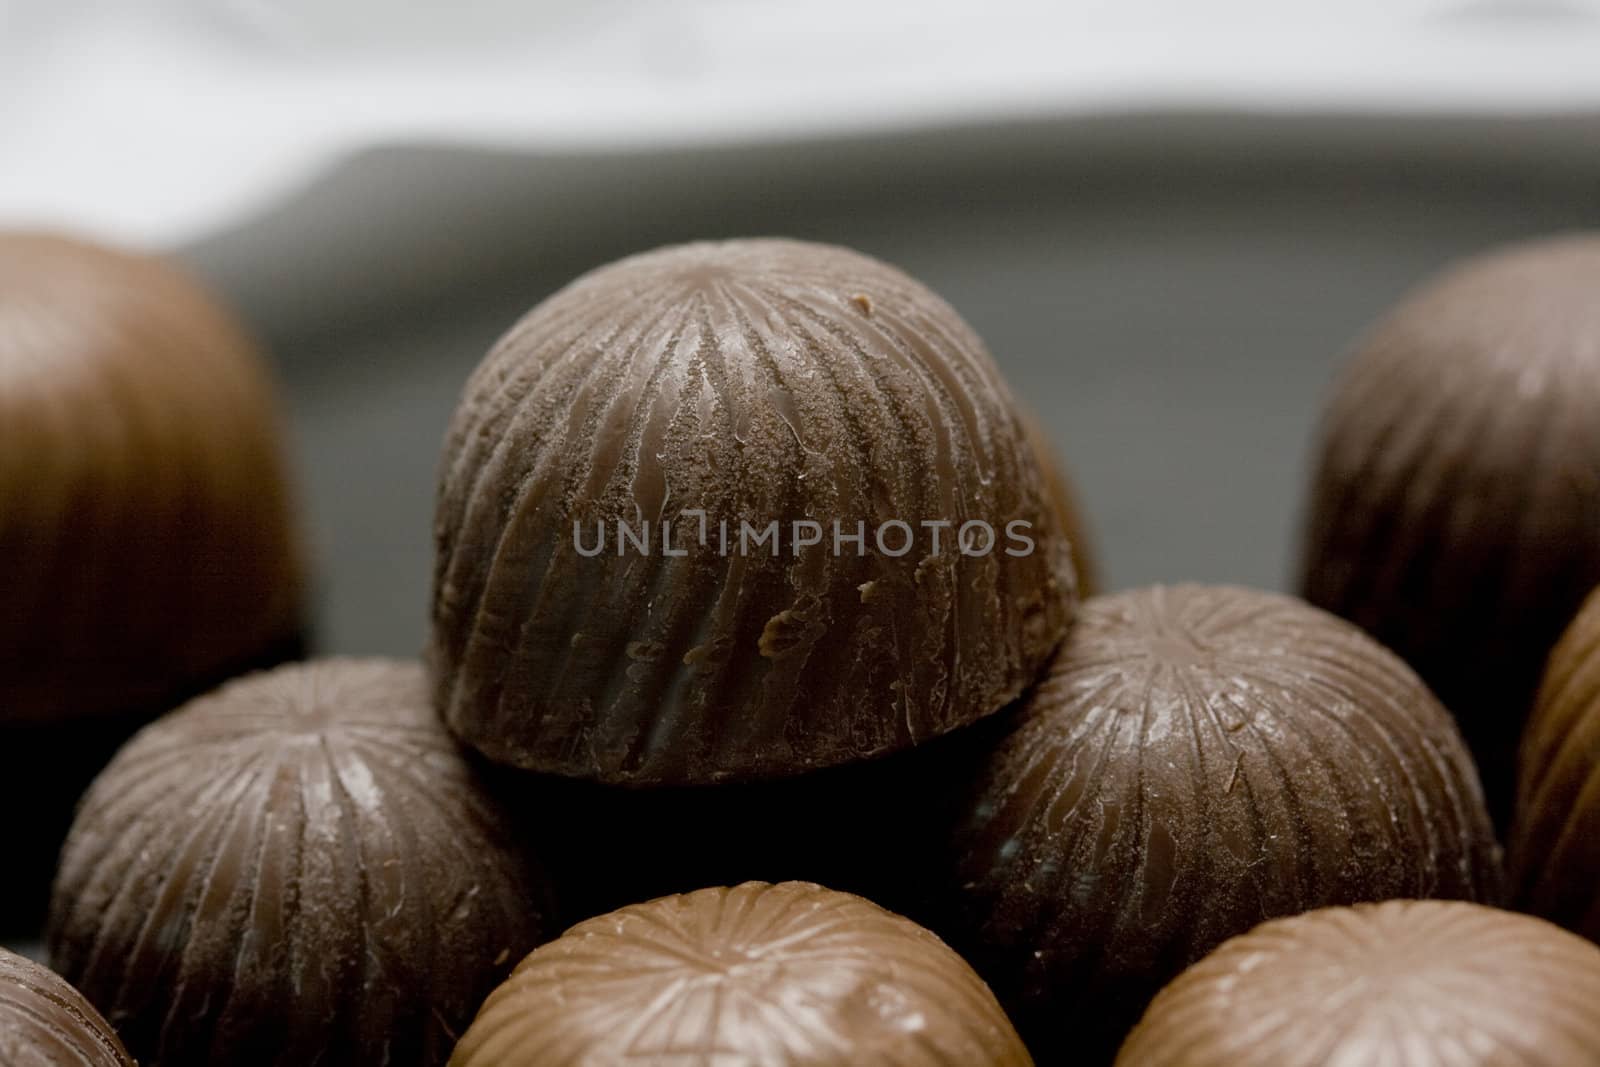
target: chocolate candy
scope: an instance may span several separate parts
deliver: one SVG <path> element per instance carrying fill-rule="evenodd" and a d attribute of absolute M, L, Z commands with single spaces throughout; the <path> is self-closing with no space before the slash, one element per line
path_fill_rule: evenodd
<path fill-rule="evenodd" d="M 1048 486 L 1011 397 L 981 342 L 946 303 L 896 269 L 843 249 L 781 239 L 683 245 L 633 257 L 588 274 L 537 307 L 502 339 L 469 381 L 446 442 L 438 503 L 431 659 L 438 679 L 438 703 L 453 731 L 491 758 L 517 767 L 611 783 L 683 785 L 790 775 L 908 748 L 995 712 L 1029 685 L 1067 628 L 1075 597 L 1069 546 L 1056 527 Z"/>
<path fill-rule="evenodd" d="M 482 998 L 544 934 L 551 905 L 507 825 L 429 705 L 427 681 L 417 664 L 377 660 L 331 660 L 287 667 L 231 683 L 146 728 L 118 754 L 87 795 L 65 848 L 52 904 L 48 938 L 51 961 L 106 1015 L 138 1058 L 164 1067 L 325 1063 L 441 1064 Z"/>
<path fill-rule="evenodd" d="M 301 631 L 302 560 L 293 527 L 272 385 L 254 348 L 232 319 L 189 279 L 160 261 L 47 235 L 0 234 L 0 590 L 0 728 L 164 710 L 167 701 L 294 638 Z"/>
<path fill-rule="evenodd" d="M 1518 906 L 1575 930 L 1594 940 L 1600 940 L 1600 777 L 1600 591 L 1592 593 L 1552 653 L 1522 747 L 1517 815 L 1510 839 L 1512 881 Z"/>
<path fill-rule="evenodd" d="M 302 627 L 303 566 L 286 479 L 271 384 L 256 350 L 230 316 L 184 275 L 162 262 L 51 235 L 0 233 L 0 744 L 7 766 L 0 778 L 0 810 L 28 812 L 6 832 L 7 876 L 0 880 L 0 932 L 32 928 L 42 920 L 50 874 L 78 797 L 112 753 L 143 723 L 244 666 L 274 663 L 296 651 Z"/>
<path fill-rule="evenodd" d="M 731 888 L 712 888 L 627 907 L 582 923 L 521 961 L 511 978 L 489 997 L 450 1061 L 453 1067 L 541 1067 L 548 1064 L 679 1063 L 744 1063 L 783 1067 L 848 1064 L 961 1065 L 965 1067 L 1032 1063 L 989 989 L 957 955 L 928 931 L 859 897 L 800 882 L 748 883 Z"/>
<path fill-rule="evenodd" d="M 1404 896 L 1496 900 L 1501 888 L 1499 857 L 1472 763 L 1452 720 L 1407 666 L 1352 626 L 1292 598 L 1239 588 L 1192 586 L 1146 588 L 1087 600 L 1073 633 L 1002 739 L 978 768 L 928 922 L 976 964 L 1042 1060 L 1112 1050 L 1158 986 L 1223 941 L 1267 918 L 1325 905 Z"/>
<path fill-rule="evenodd" d="M 1162 991 L 1119 1053 L 1117 1067 L 1306 1067 L 1350 1064 L 1365 1067 L 1576 1067 L 1593 1064 L 1600 1052 L 1600 949 L 1542 920 L 1463 902 L 1392 901 L 1322 910 L 1269 922 L 1225 943 Z"/>
<path fill-rule="evenodd" d="M 0 1063 L 8 1067 L 135 1067 L 132 1060 L 105 1020 L 66 982 L 45 967 L 0 948 Z"/>
<path fill-rule="evenodd" d="M 1344 372 L 1327 412 L 1306 530 L 1302 585 L 1306 598 L 1359 624 L 1411 663 L 1457 717 L 1481 767 L 1493 814 L 1502 821 L 1512 805 L 1515 750 L 1546 656 L 1586 592 L 1600 581 L 1600 336 L 1600 236 L 1572 236 L 1516 246 L 1460 264 L 1409 296 L 1369 334 Z"/>

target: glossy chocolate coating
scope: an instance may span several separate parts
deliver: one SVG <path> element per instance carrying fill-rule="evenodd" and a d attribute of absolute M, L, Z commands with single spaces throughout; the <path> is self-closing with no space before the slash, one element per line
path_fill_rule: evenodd
<path fill-rule="evenodd" d="M 282 668 L 235 681 L 148 727 L 122 750 L 88 793 L 64 850 L 47 933 L 52 962 L 107 1016 L 139 1060 L 167 1067 L 188 1065 L 441 1064 L 484 995 L 544 936 L 551 909 L 538 874 L 513 844 L 505 820 L 428 704 L 428 685 L 418 664 L 379 660 L 330 660 Z"/>
<path fill-rule="evenodd" d="M 1085 601 L 1072 635 L 975 777 L 930 924 L 973 960 L 1042 1060 L 1073 1052 L 1109 1054 L 1159 985 L 1224 940 L 1269 918 L 1320 906 L 1404 896 L 1497 900 L 1501 886 L 1498 852 L 1471 761 L 1452 720 L 1407 666 L 1352 626 L 1290 597 L 1233 587 L 1178 586 L 1146 588 Z"/>
<path fill-rule="evenodd" d="M 782 239 L 684 245 L 631 257 L 584 276 L 534 309 L 501 340 L 469 381 L 446 442 L 438 501 L 431 661 L 438 679 L 438 702 L 452 730 L 494 760 L 531 770 L 614 783 L 683 785 L 790 775 L 907 748 L 993 713 L 1028 686 L 1068 626 L 1075 597 L 1069 545 L 1055 528 L 1047 485 L 1010 395 L 980 340 L 945 302 L 898 270 L 848 250 Z M 685 508 L 705 512 L 708 544 L 700 545 L 698 519 L 680 520 L 674 541 L 681 558 L 620 548 L 613 523 L 674 518 Z M 923 522 L 988 522 L 1001 543 L 987 555 L 961 555 L 946 528 L 938 554 Z M 734 532 L 780 524 L 783 552 L 720 550 L 722 521 Z M 887 522 L 904 522 L 917 537 L 903 556 L 878 551 L 873 534 Z M 1011 557 L 1003 531 L 1011 521 L 1031 523 L 1032 553 Z M 822 523 L 823 544 L 790 552 L 793 522 Z M 597 523 L 614 534 L 597 557 L 579 555 L 573 528 L 595 543 Z M 868 552 L 832 538 L 835 520 L 848 535 L 864 523 Z M 884 543 L 902 549 L 906 535 L 894 530 Z"/>
<path fill-rule="evenodd" d="M 1516 905 L 1600 942 L 1600 591 L 1592 593 L 1551 654 L 1522 746 L 1516 821 L 1508 842 Z"/>
<path fill-rule="evenodd" d="M 450 1061 L 453 1067 L 541 1067 L 643 1063 L 706 1067 L 724 1063 L 787 1067 L 881 1064 L 908 1067 L 960 1064 L 964 1067 L 1030 1064 L 1029 1055 L 987 988 L 968 965 L 931 932 L 862 898 L 801 882 L 749 883 L 730 888 L 711 888 L 634 905 L 583 923 L 524 959 L 509 980 L 490 996 Z"/>
<path fill-rule="evenodd" d="M 0 234 L 0 591 L 0 727 L 151 713 L 203 681 L 250 662 L 301 631 L 302 559 L 293 524 L 272 385 L 253 345 L 232 318 L 190 279 L 161 261 L 48 235 Z"/>
<path fill-rule="evenodd" d="M 1539 919 L 1469 903 L 1400 900 L 1328 909 L 1269 922 L 1224 944 L 1161 991 L 1119 1054 L 1118 1067 L 1510 1067 L 1592 1067 L 1600 1057 L 1600 949 Z"/>
<path fill-rule="evenodd" d="M 1352 620 L 1410 662 L 1457 717 L 1481 767 L 1492 813 L 1503 822 L 1512 803 L 1515 751 L 1545 658 L 1586 592 L 1600 581 L 1600 337 L 1600 236 L 1582 235 L 1514 246 L 1460 264 L 1409 296 L 1370 332 L 1345 370 L 1326 414 L 1306 533 L 1301 586 L 1307 599 Z"/>
<path fill-rule="evenodd" d="M 124 1048 L 105 1020 L 65 981 L 45 967 L 0 948 L 0 1063 L 7 1067 L 135 1067 Z"/>

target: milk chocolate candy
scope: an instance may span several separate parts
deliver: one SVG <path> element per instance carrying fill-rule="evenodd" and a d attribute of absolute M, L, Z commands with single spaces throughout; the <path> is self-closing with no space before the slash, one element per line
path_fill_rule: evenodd
<path fill-rule="evenodd" d="M 1522 748 L 1517 816 L 1508 842 L 1516 905 L 1600 941 L 1600 589 L 1592 593 L 1551 654 Z"/>
<path fill-rule="evenodd" d="M 134 1063 L 109 1025 L 81 995 L 57 975 L 30 960 L 0 948 L 0 1063 L 8 1067 L 134 1067 Z"/>
<path fill-rule="evenodd" d="M 1220 943 L 1270 917 L 1322 906 L 1405 896 L 1495 901 L 1501 890 L 1499 855 L 1472 763 L 1452 719 L 1405 664 L 1344 621 L 1286 596 L 1230 587 L 1148 587 L 1087 600 L 1072 635 L 975 775 L 927 921 L 975 963 L 1042 1060 L 1108 1057 L 1156 988 Z"/>
<path fill-rule="evenodd" d="M 1512 804 L 1515 752 L 1546 656 L 1588 590 L 1600 582 L 1600 337 L 1600 236 L 1581 234 L 1514 246 L 1457 265 L 1406 298 L 1367 335 L 1339 381 L 1325 419 L 1305 535 L 1302 586 L 1306 598 L 1359 624 L 1410 663 L 1458 718 L 1483 772 L 1492 813 L 1503 822 Z"/>
<path fill-rule="evenodd" d="M 492 759 L 521 768 L 609 783 L 683 785 L 786 776 L 905 749 L 994 713 L 1029 685 L 1068 627 L 1075 598 L 1070 549 L 1056 522 L 1047 483 L 1010 394 L 980 340 L 947 304 L 898 270 L 846 249 L 775 239 L 692 244 L 639 255 L 589 273 L 538 306 L 500 341 L 469 381 L 447 438 L 438 497 L 431 661 L 438 679 L 437 701 L 453 731 Z"/>
<path fill-rule="evenodd" d="M 1600 949 L 1539 919 L 1463 902 L 1394 901 L 1320 910 L 1272 921 L 1225 943 L 1162 991 L 1119 1053 L 1117 1067 L 1320 1067 L 1349 1064 L 1364 1067 L 1589 1067 L 1600 1059 Z"/>
<path fill-rule="evenodd" d="M 509 979 L 489 997 L 450 1061 L 453 1067 L 551 1067 L 558 1064 L 760 1064 L 766 1067 L 832 1067 L 839 1064 L 988 1067 L 1031 1064 L 1027 1052 L 990 992 L 964 961 L 928 931 L 861 898 L 802 882 L 706 889 L 634 905 L 580 924 L 523 960 Z"/>
<path fill-rule="evenodd" d="M 268 665 L 296 653 L 302 632 L 303 560 L 289 493 L 271 381 L 255 348 L 227 312 L 181 272 L 159 261 L 46 234 L 0 233 L 0 747 L 7 765 L 0 777 L 0 810 L 29 812 L 7 832 L 7 877 L 0 880 L 0 933 L 34 927 L 42 920 L 50 873 L 79 795 L 117 747 L 145 722 L 247 665 Z"/>
<path fill-rule="evenodd" d="M 419 665 L 383 660 L 332 660 L 280 668 L 231 683 L 148 727 L 121 751 L 88 792 L 64 851 L 47 931 L 51 961 L 106 1016 L 141 1062 L 159 1065 L 441 1064 L 484 995 L 544 936 L 551 909 L 540 876 L 428 703 L 428 687 Z"/>
<path fill-rule="evenodd" d="M 0 234 L 0 590 L 0 728 L 147 712 L 197 683 L 210 681 L 299 634 L 304 583 L 271 381 L 256 350 L 235 321 L 190 279 L 161 261 L 48 235 Z"/>

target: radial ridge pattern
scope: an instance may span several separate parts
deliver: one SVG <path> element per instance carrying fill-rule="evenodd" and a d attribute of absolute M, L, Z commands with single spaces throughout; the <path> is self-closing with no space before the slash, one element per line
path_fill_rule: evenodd
<path fill-rule="evenodd" d="M 1511 1067 L 1589 1067 L 1600 1060 L 1600 949 L 1539 919 L 1462 902 L 1394 901 L 1330 909 L 1270 922 L 1227 942 L 1160 993 L 1118 1057 L 1119 1067 Z"/>
<path fill-rule="evenodd" d="M 679 1067 L 756 1064 L 772 1067 L 858 1063 L 889 1067 L 1018 1065 L 1032 1062 L 989 991 L 966 964 L 930 932 L 859 897 L 792 882 L 709 889 L 632 906 L 585 922 L 523 960 L 509 980 L 489 998 L 452 1060 L 453 1067 L 581 1067 L 635 1063 Z"/>
<path fill-rule="evenodd" d="M 482 996 L 539 940 L 550 911 L 526 862 L 507 839 L 506 825 L 427 703 L 427 681 L 418 665 L 378 660 L 332 660 L 247 676 L 147 727 L 120 753 L 87 795 L 65 850 L 53 900 L 49 940 L 52 962 L 100 1008 L 141 1061 L 162 1067 L 195 1064 L 441 1064 Z"/>

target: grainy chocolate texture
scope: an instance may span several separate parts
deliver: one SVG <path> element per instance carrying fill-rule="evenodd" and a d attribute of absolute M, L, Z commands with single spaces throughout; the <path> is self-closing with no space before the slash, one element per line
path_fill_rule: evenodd
<path fill-rule="evenodd" d="M 378 660 L 331 660 L 282 668 L 231 683 L 148 727 L 120 752 L 87 795 L 63 854 L 47 937 L 52 961 L 104 1013 L 145 1067 L 337 1064 L 442 1064 L 482 998 L 543 935 L 551 909 L 538 874 L 512 844 L 500 811 L 486 797 L 463 755 L 432 713 L 423 671 L 415 664 Z"/>
<path fill-rule="evenodd" d="M 991 993 L 967 964 L 930 932 L 859 897 L 800 882 L 748 883 L 731 888 L 712 888 L 634 905 L 583 923 L 521 961 L 512 977 L 490 996 L 451 1060 L 452 1067 L 596 1067 L 624 1063 L 672 1064 L 676 1067 L 758 1064 L 768 1067 L 835 1067 L 844 1063 L 891 1067 L 1025 1065 L 1032 1061 Z"/>
<path fill-rule="evenodd" d="M 1069 545 L 1056 529 L 1047 485 L 1010 396 L 982 343 L 947 304 L 896 269 L 843 249 L 779 239 L 684 245 L 632 257 L 584 276 L 534 309 L 497 345 L 470 379 L 446 440 L 438 499 L 431 660 L 438 678 L 438 701 L 452 729 L 493 759 L 528 769 L 614 783 L 683 785 L 794 774 L 906 748 L 988 715 L 1022 692 L 1066 630 L 1075 598 Z M 698 519 L 679 519 L 673 540 L 682 557 L 618 549 L 615 523 L 669 520 L 686 508 L 705 511 L 708 545 L 700 545 Z M 963 557 L 945 528 L 938 555 L 923 522 L 988 521 L 1000 541 L 989 555 Z M 880 524 L 898 519 L 917 534 L 913 550 L 894 558 L 870 544 Z M 736 548 L 742 522 L 759 531 L 776 520 L 785 538 L 781 555 Z M 824 543 L 790 553 L 791 522 L 820 522 Z M 1031 522 L 1034 552 L 1008 556 L 1005 526 Z M 575 522 L 592 548 L 598 522 L 611 532 L 604 553 L 587 559 L 574 546 Z M 848 535 L 865 523 L 868 552 L 832 538 L 835 519 Z M 887 545 L 899 550 L 905 535 L 891 530 Z M 721 522 L 735 538 L 721 553 Z"/>
<path fill-rule="evenodd" d="M 928 922 L 975 962 L 1042 1061 L 1095 1062 L 1109 1055 L 1157 987 L 1224 940 L 1268 918 L 1321 906 L 1404 896 L 1497 900 L 1501 886 L 1499 857 L 1473 766 L 1451 718 L 1406 665 L 1350 625 L 1292 598 L 1237 587 L 1178 586 L 1147 588 L 1085 601 L 1072 635 L 976 776 Z"/>
<path fill-rule="evenodd" d="M 47 235 L 0 234 L 0 686 L 0 727 L 147 713 L 223 671 L 251 661 L 301 631 L 302 559 L 293 526 L 273 391 L 257 352 L 230 316 L 184 275 L 160 261 Z"/>
<path fill-rule="evenodd" d="M 1312 912 L 1269 922 L 1224 944 L 1162 991 L 1120 1052 L 1117 1067 L 1591 1067 L 1600 1059 L 1600 949 L 1542 920 L 1468 903 L 1399 900 Z"/>
<path fill-rule="evenodd" d="M 1492 814 L 1503 823 L 1512 804 L 1515 751 L 1545 658 L 1586 592 L 1600 580 L 1600 343 L 1600 236 L 1582 235 L 1516 246 L 1462 263 L 1412 294 L 1373 329 L 1345 370 L 1326 413 L 1305 538 L 1302 585 L 1306 598 L 1356 622 L 1410 662 L 1458 719 L 1481 767 Z"/>
<path fill-rule="evenodd" d="M 1517 815 L 1509 843 L 1516 905 L 1600 942 L 1600 588 L 1593 592 L 1552 653 L 1522 747 Z"/>
<path fill-rule="evenodd" d="M 135 1067 L 124 1048 L 105 1020 L 66 982 L 46 968 L 0 948 L 0 1063 L 7 1067 Z"/>

